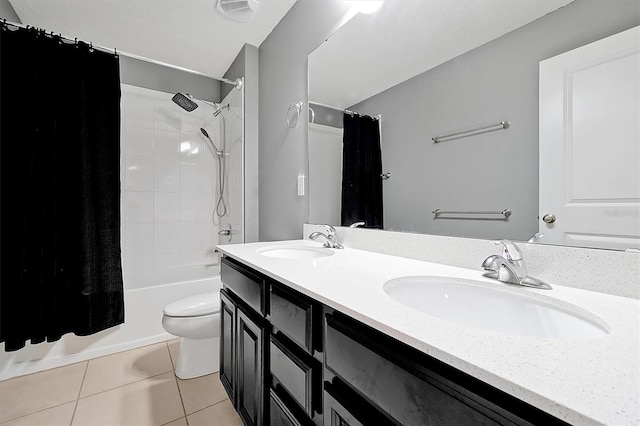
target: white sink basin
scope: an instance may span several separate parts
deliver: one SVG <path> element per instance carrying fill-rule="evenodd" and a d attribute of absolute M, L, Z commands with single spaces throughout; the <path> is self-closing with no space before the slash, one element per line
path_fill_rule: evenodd
<path fill-rule="evenodd" d="M 335 253 L 331 249 L 319 247 L 269 247 L 257 252 L 261 255 L 274 258 L 287 259 L 316 259 L 331 256 Z"/>
<path fill-rule="evenodd" d="M 407 306 L 433 316 L 456 323 L 526 337 L 550 339 L 577 340 L 597 339 L 608 334 L 608 327 L 604 321 L 582 308 L 555 300 L 547 296 L 523 294 L 528 290 L 508 287 L 501 289 L 491 287 L 485 282 L 439 277 L 428 277 L 402 277 L 387 281 L 384 285 L 384 290 L 390 297 Z"/>

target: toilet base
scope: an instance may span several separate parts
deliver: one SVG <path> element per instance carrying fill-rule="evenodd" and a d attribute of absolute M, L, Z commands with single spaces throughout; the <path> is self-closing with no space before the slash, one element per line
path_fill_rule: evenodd
<path fill-rule="evenodd" d="M 182 337 L 180 340 L 180 346 L 175 368 L 175 375 L 181 379 L 188 379 L 198 377 L 219 371 L 219 353 L 220 337 L 209 338 L 205 339 L 195 339 Z"/>

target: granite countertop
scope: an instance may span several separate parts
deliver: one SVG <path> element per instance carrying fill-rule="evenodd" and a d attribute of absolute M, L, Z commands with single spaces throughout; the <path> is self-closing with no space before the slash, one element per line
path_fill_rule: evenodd
<path fill-rule="evenodd" d="M 276 280 L 385 333 L 411 346 L 572 424 L 588 424 L 633 425 L 640 424 L 640 301 L 633 299 L 578 289 L 551 282 L 554 290 L 542 290 L 509 286 L 483 277 L 483 270 L 472 270 L 348 248 L 342 250 L 332 249 L 334 255 L 316 259 L 287 259 L 268 257 L 259 253 L 268 247 L 322 247 L 319 243 L 306 240 L 287 241 L 218 246 L 219 251 Z M 595 321 L 607 323 L 609 335 L 591 340 L 564 340 L 523 337 L 447 321 L 410 308 L 391 298 L 383 289 L 385 281 L 402 276 L 439 276 L 479 281 L 484 285 L 509 292 L 518 292 L 540 298 L 551 298 L 561 306 L 588 311 Z"/>

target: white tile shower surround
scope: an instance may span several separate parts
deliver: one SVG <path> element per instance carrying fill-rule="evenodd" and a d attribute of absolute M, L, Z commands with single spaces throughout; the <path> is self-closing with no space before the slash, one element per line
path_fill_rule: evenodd
<path fill-rule="evenodd" d="M 224 426 L 243 425 L 228 398 L 217 373 L 189 380 L 178 380 L 173 373 L 179 343 L 176 339 L 140 348 L 0 382 L 0 426 L 107 425 L 118 425 Z"/>
<path fill-rule="evenodd" d="M 203 126 L 217 140 L 220 131 L 219 120 L 213 118 L 202 107 L 188 114 L 171 101 L 173 94 L 122 84 L 122 162 L 123 166 L 122 227 L 124 277 L 126 289 L 137 289 L 190 279 L 195 279 L 211 274 L 204 265 L 216 262 L 208 254 L 218 241 L 217 236 L 218 226 L 212 223 L 211 216 L 215 201 L 215 183 L 217 179 L 217 164 L 208 151 L 199 129 Z"/>
<path fill-rule="evenodd" d="M 517 242 L 521 249 L 530 275 L 550 283 L 625 297 L 640 299 L 640 253 L 597 249 L 522 243 Z M 346 247 L 454 266 L 474 270 L 480 270 L 483 260 L 491 254 L 501 254 L 500 249 L 489 240 L 453 237 L 342 227 L 336 227 L 339 239 Z M 304 238 L 316 230 L 323 230 L 322 226 L 306 223 L 303 227 Z"/>

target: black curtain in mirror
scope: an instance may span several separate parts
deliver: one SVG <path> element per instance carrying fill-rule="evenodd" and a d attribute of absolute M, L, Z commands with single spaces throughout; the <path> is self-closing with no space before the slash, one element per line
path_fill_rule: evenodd
<path fill-rule="evenodd" d="M 365 227 L 383 229 L 382 179 L 381 178 L 382 168 L 380 142 L 380 131 L 378 119 L 371 117 L 345 113 L 343 117 L 343 168 L 341 206 L 341 222 L 343 226 L 348 226 L 356 222 L 365 221 Z"/>
<path fill-rule="evenodd" d="M 95 50 L 85 43 L 69 43 L 34 29 L 18 29 L 3 24 L 0 34 L 0 162 L 1 228 L 0 342 L 5 342 L 5 351 L 21 349 L 29 339 L 32 343 L 58 340 L 63 334 L 89 335 L 125 322 L 120 245 L 120 100 L 119 61 L 116 55 Z"/>

